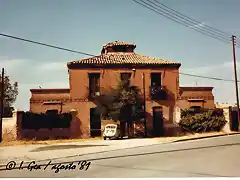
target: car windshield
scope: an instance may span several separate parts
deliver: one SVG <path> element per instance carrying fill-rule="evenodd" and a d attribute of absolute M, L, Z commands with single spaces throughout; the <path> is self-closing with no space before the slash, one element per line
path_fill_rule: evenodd
<path fill-rule="evenodd" d="M 105 128 L 110 129 L 115 129 L 117 127 L 115 126 L 111 125 L 113 126 L 108 126 Z"/>

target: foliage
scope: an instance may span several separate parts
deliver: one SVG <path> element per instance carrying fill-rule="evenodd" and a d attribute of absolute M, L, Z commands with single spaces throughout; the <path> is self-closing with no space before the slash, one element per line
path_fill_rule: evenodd
<path fill-rule="evenodd" d="M 47 114 L 43 113 L 37 114 L 39 113 L 26 112 L 23 114 L 22 123 L 22 128 L 25 129 L 37 129 L 46 128 L 50 129 L 55 128 L 69 128 L 71 123 L 72 117 L 71 113 L 64 113 L 56 115 Z"/>
<path fill-rule="evenodd" d="M 123 121 L 131 119 L 132 120 L 138 120 L 142 118 L 143 112 L 143 107 L 142 109 L 143 102 L 140 95 L 140 90 L 138 87 L 134 86 L 126 86 L 125 82 L 120 81 L 116 87 L 117 88 L 112 89 L 112 93 L 111 91 L 107 96 L 111 95 L 113 96 L 112 100 L 108 104 L 104 104 L 105 110 L 103 116 L 107 119 L 111 119 L 116 121 L 118 120 Z"/>
<path fill-rule="evenodd" d="M 204 132 L 219 131 L 223 128 L 227 121 L 226 121 L 222 111 L 219 109 L 214 110 L 204 109 L 206 110 L 202 110 L 201 113 L 193 114 L 194 112 L 194 110 L 183 111 L 182 117 L 179 123 L 179 124 L 184 131 L 191 132 L 191 133 L 198 132 Z"/>
<path fill-rule="evenodd" d="M 9 80 L 9 76 L 5 76 L 4 79 L 4 107 L 11 107 L 12 105 L 16 100 L 18 93 L 18 84 L 17 82 L 11 83 L 10 78 Z M 2 83 L 0 79 L 0 87 L 2 87 Z M 0 96 L 1 98 L 1 94 L 2 88 L 0 88 Z M 1 79 L 1 74 L 0 77 Z"/>
<path fill-rule="evenodd" d="M 193 116 L 194 115 L 198 113 L 205 113 L 209 111 L 214 111 L 212 112 L 213 114 L 214 115 L 219 116 L 223 116 L 223 110 L 219 108 L 211 109 L 205 109 L 201 108 L 203 109 L 189 108 L 191 109 L 181 109 L 181 118 L 185 117 L 189 115 Z"/>

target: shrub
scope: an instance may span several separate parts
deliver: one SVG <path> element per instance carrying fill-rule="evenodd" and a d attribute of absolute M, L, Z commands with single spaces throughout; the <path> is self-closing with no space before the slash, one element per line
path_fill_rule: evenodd
<path fill-rule="evenodd" d="M 216 116 L 223 116 L 223 109 L 218 108 L 212 109 L 202 109 L 204 108 L 200 109 L 191 108 L 189 109 L 181 109 L 181 118 L 185 117 L 189 115 L 193 116 L 194 115 L 198 113 L 203 114 L 201 113 L 205 113 L 209 111 L 212 111 L 213 114 L 211 115 Z"/>
<path fill-rule="evenodd" d="M 207 110 L 201 114 L 196 114 L 194 115 L 190 114 L 194 112 L 190 111 L 190 113 L 185 113 L 188 111 L 184 111 L 184 114 L 181 119 L 179 123 L 180 127 L 185 131 L 193 133 L 196 132 L 204 132 L 219 131 L 223 128 L 227 121 L 226 121 L 224 115 L 223 117 L 223 112 L 222 112 L 219 110 Z"/>

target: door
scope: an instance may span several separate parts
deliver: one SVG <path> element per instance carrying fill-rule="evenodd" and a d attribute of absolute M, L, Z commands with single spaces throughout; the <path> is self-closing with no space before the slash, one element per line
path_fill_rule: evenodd
<path fill-rule="evenodd" d="M 159 137 L 164 135 L 163 117 L 162 107 L 160 106 L 156 106 L 158 107 L 154 107 L 152 108 L 153 112 L 153 136 L 155 137 Z"/>
<path fill-rule="evenodd" d="M 97 108 L 91 108 L 90 111 L 90 136 L 93 137 L 101 136 L 101 115 Z"/>
<path fill-rule="evenodd" d="M 232 121 L 230 124 L 231 124 L 231 128 L 229 128 L 233 131 L 238 131 L 239 122 L 238 121 L 238 114 L 236 110 L 233 110 L 232 113 L 232 119 L 231 117 Z"/>

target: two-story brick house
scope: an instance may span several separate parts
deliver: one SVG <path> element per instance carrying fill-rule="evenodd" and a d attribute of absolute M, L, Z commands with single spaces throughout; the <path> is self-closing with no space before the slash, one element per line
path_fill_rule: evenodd
<path fill-rule="evenodd" d="M 59 112 L 65 112 L 73 109 L 77 111 L 77 116 L 80 122 L 80 129 L 83 136 L 89 137 L 91 130 L 98 129 L 101 127 L 100 116 L 96 112 L 97 103 L 93 99 L 103 95 L 116 85 L 121 78 L 128 78 L 133 86 L 137 86 L 141 89 L 141 93 L 143 93 L 143 81 L 145 81 L 146 107 L 146 117 L 148 130 L 153 129 L 153 109 L 157 106 L 161 106 L 163 111 L 164 124 L 173 124 L 175 117 L 175 109 L 179 95 L 179 68 L 181 64 L 177 62 L 160 59 L 135 53 L 136 45 L 120 41 L 116 41 L 105 45 L 104 44 L 100 55 L 88 58 L 70 62 L 67 64 L 69 75 L 69 89 L 31 89 L 30 111 L 39 113 L 48 111 L 49 110 L 56 110 Z M 153 87 L 159 87 L 160 91 L 154 94 L 152 93 Z M 166 96 L 154 96 L 159 93 Z"/>

